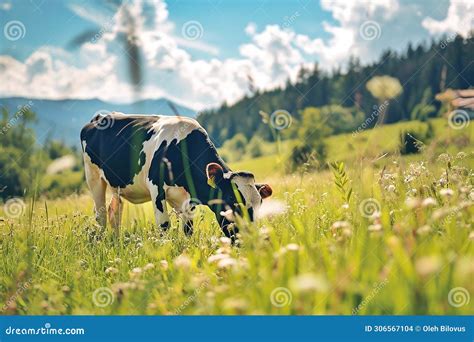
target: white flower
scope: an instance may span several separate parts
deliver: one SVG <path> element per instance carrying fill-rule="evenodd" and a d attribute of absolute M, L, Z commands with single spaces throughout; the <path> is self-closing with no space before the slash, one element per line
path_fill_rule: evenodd
<path fill-rule="evenodd" d="M 423 257 L 419 259 L 415 262 L 415 268 L 418 274 L 422 276 L 427 276 L 432 274 L 438 271 L 442 265 L 441 260 L 436 256 L 426 256 L 428 257 Z"/>
<path fill-rule="evenodd" d="M 380 224 L 373 224 L 375 225 L 370 225 L 368 228 L 369 231 L 373 232 L 377 232 L 382 230 L 382 225 Z"/>
<path fill-rule="evenodd" d="M 449 188 L 445 188 L 440 190 L 440 195 L 446 197 L 452 197 L 454 193 L 455 192 L 451 189 Z"/>
<path fill-rule="evenodd" d="M 431 232 L 432 230 L 432 228 L 430 226 L 426 225 L 423 226 L 417 229 L 416 233 L 419 235 L 425 235 Z"/>
<path fill-rule="evenodd" d="M 310 273 L 305 273 L 307 274 L 302 274 L 295 277 L 290 280 L 290 287 L 296 291 L 301 292 L 327 292 L 329 288 L 329 285 L 327 281 L 324 276 L 316 274 Z"/>
<path fill-rule="evenodd" d="M 297 251 L 299 250 L 299 246 L 297 244 L 291 243 L 287 245 L 286 248 L 289 251 Z"/>
<path fill-rule="evenodd" d="M 113 274 L 118 273 L 118 269 L 114 267 L 110 267 L 106 269 L 105 272 L 107 274 Z"/>
<path fill-rule="evenodd" d="M 405 202 L 406 206 L 411 209 L 419 207 L 421 203 L 419 198 L 411 197 L 407 197 L 406 201 Z"/>
<path fill-rule="evenodd" d="M 144 266 L 144 270 L 147 271 L 153 269 L 155 267 L 153 263 L 149 263 Z"/>
<path fill-rule="evenodd" d="M 395 192 L 396 188 L 393 184 L 390 184 L 387 188 L 388 191 L 391 192 Z"/>
<path fill-rule="evenodd" d="M 222 259 L 218 262 L 217 267 L 223 269 L 233 267 L 237 265 L 237 261 L 234 259 L 230 257 L 229 257 Z"/>
<path fill-rule="evenodd" d="M 131 272 L 134 274 L 138 274 L 142 273 L 142 269 L 140 267 L 137 267 L 133 268 Z"/>
<path fill-rule="evenodd" d="M 221 244 L 229 246 L 231 245 L 231 239 L 227 237 L 222 237 L 218 240 L 220 240 Z"/>
<path fill-rule="evenodd" d="M 178 268 L 184 268 L 182 269 L 190 268 L 191 266 L 191 259 L 187 256 L 184 254 L 179 255 L 174 261 L 174 265 Z"/>
<path fill-rule="evenodd" d="M 337 221 L 333 223 L 331 227 L 333 229 L 337 229 L 346 228 L 350 227 L 350 223 L 346 221 Z"/>
<path fill-rule="evenodd" d="M 169 269 L 168 268 L 168 262 L 165 260 L 161 260 L 160 263 L 160 267 L 165 270 Z"/>
<path fill-rule="evenodd" d="M 422 206 L 425 207 L 436 206 L 437 204 L 436 200 L 433 198 L 431 197 L 427 197 L 429 198 L 425 198 L 422 202 Z"/>
<path fill-rule="evenodd" d="M 217 255 L 213 255 L 208 258 L 208 262 L 211 263 L 219 261 L 225 259 L 229 257 L 227 254 L 215 254 Z"/>

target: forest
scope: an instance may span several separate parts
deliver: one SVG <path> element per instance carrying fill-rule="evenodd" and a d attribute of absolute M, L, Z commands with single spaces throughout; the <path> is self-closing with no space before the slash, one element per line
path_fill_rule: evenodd
<path fill-rule="evenodd" d="M 364 113 L 362 117 L 357 117 L 350 126 L 342 130 L 349 133 L 363 123 L 384 100 L 376 97 L 366 86 L 366 82 L 377 76 L 389 76 L 398 80 L 404 91 L 391 100 L 383 119 L 384 123 L 391 123 L 415 119 L 422 120 L 442 114 L 442 104 L 435 100 L 435 95 L 446 89 L 465 89 L 474 83 L 474 66 L 471 59 L 474 54 L 474 39 L 472 34 L 466 40 L 459 36 L 445 36 L 437 40 L 415 46 L 411 44 L 401 53 L 391 50 L 386 50 L 374 64 L 362 65 L 357 58 L 350 58 L 348 65 L 329 72 L 322 71 L 324 68 L 316 63 L 312 71 L 301 68 L 296 83 L 288 81 L 284 87 L 269 91 L 259 91 L 254 88 L 251 75 L 249 75 L 248 95 L 233 105 L 224 104 L 218 109 L 201 113 L 197 120 L 205 127 L 217 145 L 221 145 L 227 140 L 240 133 L 250 140 L 256 134 L 268 140 L 275 140 L 270 127 L 262 121 L 260 112 L 272 113 L 277 110 L 284 110 L 290 113 L 293 121 L 301 119 L 303 109 L 310 107 L 322 107 L 331 105 L 335 108 L 348 108 L 353 117 L 360 111 Z M 368 128 L 373 127 L 378 121 L 372 121 Z M 337 134 L 343 132 L 339 129 L 331 133 Z"/>

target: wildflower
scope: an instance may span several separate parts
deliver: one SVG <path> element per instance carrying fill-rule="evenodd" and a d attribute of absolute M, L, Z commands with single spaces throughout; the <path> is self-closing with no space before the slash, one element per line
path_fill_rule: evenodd
<path fill-rule="evenodd" d="M 186 269 L 191 267 L 191 261 L 189 257 L 184 254 L 179 255 L 174 261 L 174 265 L 178 268 L 181 268 Z"/>
<path fill-rule="evenodd" d="M 340 207 L 345 210 L 349 209 L 349 204 L 347 203 L 345 203 Z"/>
<path fill-rule="evenodd" d="M 335 230 L 338 229 L 349 227 L 350 227 L 350 223 L 346 221 L 337 221 L 332 224 L 331 229 Z"/>
<path fill-rule="evenodd" d="M 441 208 L 436 210 L 435 210 L 432 215 L 432 217 L 434 220 L 438 220 L 443 218 L 447 216 L 451 213 L 450 209 L 446 208 Z"/>
<path fill-rule="evenodd" d="M 396 188 L 393 184 L 391 184 L 387 187 L 387 191 L 391 192 L 395 192 Z"/>
<path fill-rule="evenodd" d="M 375 225 L 371 225 L 368 227 L 368 231 L 373 232 L 377 232 L 382 230 L 382 225 L 380 224 L 373 224 Z"/>
<path fill-rule="evenodd" d="M 107 274 L 115 274 L 119 272 L 117 268 L 113 267 L 110 267 L 106 269 L 105 272 Z"/>
<path fill-rule="evenodd" d="M 444 188 L 446 189 L 441 189 L 440 191 L 440 195 L 444 197 L 452 197 L 454 193 L 454 191 L 453 190 L 449 188 Z"/>
<path fill-rule="evenodd" d="M 406 201 L 405 202 L 406 205 L 409 209 L 413 209 L 419 207 L 421 203 L 419 198 L 411 197 L 407 197 Z"/>
<path fill-rule="evenodd" d="M 425 198 L 422 202 L 422 207 L 426 207 L 435 206 L 437 205 L 437 203 L 435 199 L 431 197 L 427 197 L 429 198 Z"/>
<path fill-rule="evenodd" d="M 431 232 L 432 230 L 432 229 L 429 225 L 425 225 L 417 229 L 416 233 L 419 235 L 425 235 Z"/>
<path fill-rule="evenodd" d="M 169 269 L 168 268 L 168 262 L 165 260 L 161 260 L 160 263 L 160 267 L 165 270 Z"/>
<path fill-rule="evenodd" d="M 457 153 L 456 158 L 456 159 L 460 159 L 461 160 L 466 158 L 467 156 L 467 154 L 466 153 L 461 151 L 462 152 Z"/>
<path fill-rule="evenodd" d="M 136 267 L 132 269 L 131 274 L 133 276 L 137 276 L 141 274 L 142 273 L 142 269 L 140 267 Z"/>
<path fill-rule="evenodd" d="M 231 244 L 231 239 L 227 237 L 222 237 L 218 240 L 222 243 L 221 244 L 228 246 L 232 245 Z"/>
<path fill-rule="evenodd" d="M 208 258 L 208 262 L 211 263 L 219 261 L 225 259 L 229 257 L 227 254 L 216 254 L 214 255 L 213 255 Z"/>
<path fill-rule="evenodd" d="M 439 257 L 433 256 L 426 256 L 428 257 L 423 257 L 419 259 L 415 262 L 415 268 L 418 274 L 423 277 L 428 276 L 438 271 L 441 267 L 441 261 Z"/>
<path fill-rule="evenodd" d="M 299 246 L 297 244 L 291 243 L 292 244 L 288 244 L 286 247 L 287 250 L 290 251 L 297 251 L 299 250 Z"/>
<path fill-rule="evenodd" d="M 247 302 L 245 299 L 241 298 L 228 298 L 224 300 L 222 304 L 224 309 L 231 310 L 235 310 L 241 312 L 245 311 L 245 310 L 248 306 Z"/>
<path fill-rule="evenodd" d="M 154 267 L 155 267 L 153 263 L 149 263 L 144 266 L 144 270 L 146 271 L 154 269 Z"/>
<path fill-rule="evenodd" d="M 116 264 L 120 264 L 122 262 L 121 258 L 115 258 L 114 263 Z"/>
<path fill-rule="evenodd" d="M 296 291 L 301 292 L 327 292 L 329 288 L 329 285 L 327 281 L 324 276 L 318 274 L 310 273 L 305 273 L 307 274 L 302 274 L 295 277 L 290 280 L 290 287 Z"/>
<path fill-rule="evenodd" d="M 225 269 L 233 267 L 237 265 L 237 261 L 229 256 L 218 261 L 217 266 L 218 268 Z"/>
<path fill-rule="evenodd" d="M 446 163 L 450 161 L 451 159 L 451 158 L 447 153 L 443 153 L 439 155 L 437 159 L 438 162 Z"/>

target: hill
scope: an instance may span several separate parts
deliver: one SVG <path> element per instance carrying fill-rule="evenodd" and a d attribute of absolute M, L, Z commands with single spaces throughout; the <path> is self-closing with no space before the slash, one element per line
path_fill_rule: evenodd
<path fill-rule="evenodd" d="M 36 112 L 38 119 L 34 127 L 39 142 L 43 142 L 48 137 L 64 141 L 67 145 L 74 145 L 78 144 L 79 132 L 83 125 L 90 120 L 94 113 L 101 110 L 116 111 L 127 113 L 157 114 L 166 115 L 175 115 L 168 104 L 168 99 L 143 100 L 128 104 L 119 104 L 107 102 L 97 99 L 82 100 L 72 99 L 58 100 L 15 98 L 0 98 L 0 107 L 6 107 L 11 114 L 23 106 L 29 105 L 34 112 Z M 194 117 L 196 112 L 186 107 L 174 104 L 180 115 Z"/>

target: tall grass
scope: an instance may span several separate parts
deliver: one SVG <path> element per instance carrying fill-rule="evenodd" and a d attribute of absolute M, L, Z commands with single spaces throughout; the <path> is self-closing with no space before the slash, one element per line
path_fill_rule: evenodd
<path fill-rule="evenodd" d="M 369 314 L 473 314 L 474 300 L 466 300 L 474 290 L 474 255 L 473 238 L 474 188 L 472 144 L 441 156 L 439 143 L 435 149 L 426 148 L 423 154 L 407 158 L 392 154 L 375 162 L 352 161 L 321 173 L 285 176 L 272 172 L 265 177 L 274 189 L 275 197 L 285 202 L 286 214 L 267 218 L 242 230 L 241 246 L 233 246 L 222 235 L 209 210 L 201 207 L 195 217 L 194 235 L 190 238 L 184 235 L 181 222 L 172 214 L 172 227 L 166 234 L 155 227 L 151 206 L 125 204 L 123 228 L 118 239 L 108 230 L 103 232 L 92 219 L 92 201 L 87 194 L 52 201 L 26 200 L 25 212 L 18 218 L 12 218 L 3 213 L 0 225 L 0 309 L 2 314 Z M 268 169 L 254 161 L 255 168 Z"/>

